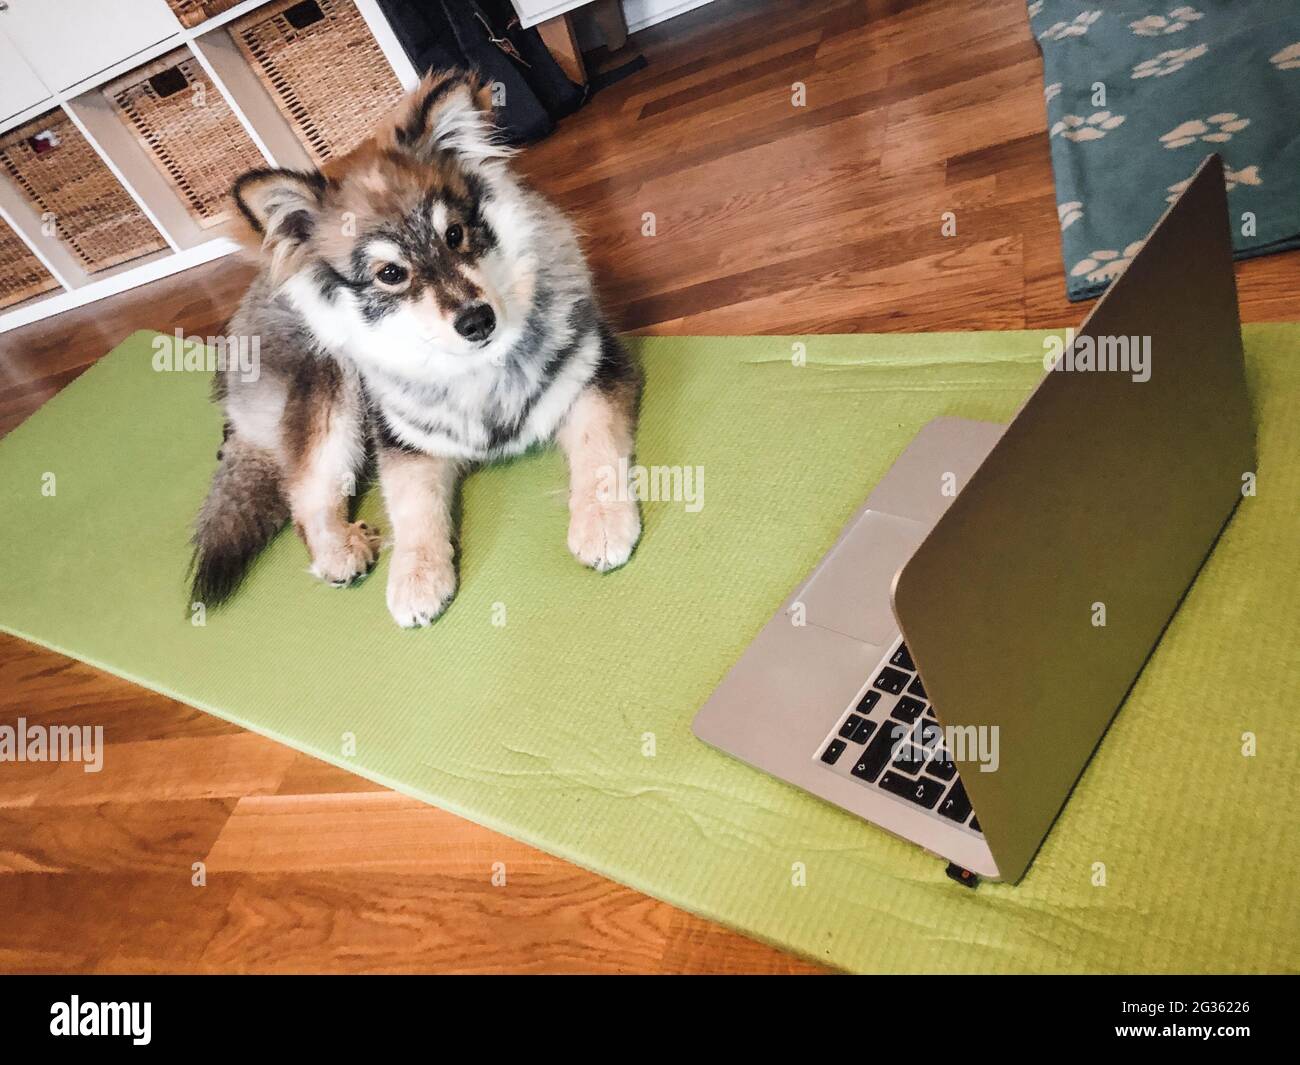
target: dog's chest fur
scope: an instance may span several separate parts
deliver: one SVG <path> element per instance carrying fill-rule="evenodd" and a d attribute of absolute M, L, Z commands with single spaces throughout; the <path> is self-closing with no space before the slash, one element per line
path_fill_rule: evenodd
<path fill-rule="evenodd" d="M 323 349 L 360 371 L 375 433 L 380 443 L 473 462 L 517 454 L 552 437 L 579 392 L 596 377 L 604 352 L 603 324 L 583 275 L 576 276 L 576 284 L 541 284 L 535 291 L 522 322 L 507 325 L 469 366 L 455 359 L 404 357 L 401 345 L 382 332 L 356 331 L 351 318 L 302 279 L 289 283 L 287 296 Z"/>
<path fill-rule="evenodd" d="M 602 354 L 602 340 L 597 317 L 590 301 L 579 298 L 559 303 L 550 297 L 535 304 L 525 324 L 502 338 L 501 347 L 484 365 L 449 378 L 410 376 L 374 364 L 362 356 L 358 362 L 380 439 L 429 453 L 478 461 L 515 454 L 551 437 L 578 394 L 595 376 Z"/>

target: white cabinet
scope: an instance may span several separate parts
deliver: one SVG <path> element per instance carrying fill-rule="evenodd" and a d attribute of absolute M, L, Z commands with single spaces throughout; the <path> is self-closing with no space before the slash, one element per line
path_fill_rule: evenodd
<path fill-rule="evenodd" d="M 39 79 L 52 90 L 62 91 L 159 42 L 179 34 L 179 23 L 165 0 L 0 0 L 0 31 L 18 51 Z M 4 105 L 0 109 L 9 112 L 8 76 L 0 86 Z"/>
<path fill-rule="evenodd" d="M 50 97 L 51 93 L 13 45 L 7 38 L 0 36 L 0 121 L 31 107 Z"/>

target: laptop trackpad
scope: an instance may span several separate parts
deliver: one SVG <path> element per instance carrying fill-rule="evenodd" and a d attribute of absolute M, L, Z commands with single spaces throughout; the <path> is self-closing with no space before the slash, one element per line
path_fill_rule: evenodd
<path fill-rule="evenodd" d="M 899 630 L 890 605 L 890 589 L 895 574 L 910 557 L 929 529 L 927 524 L 867 509 L 848 529 L 843 539 L 824 560 L 797 601 L 804 603 L 806 623 L 829 629 L 873 645 L 882 645 L 891 641 Z"/>

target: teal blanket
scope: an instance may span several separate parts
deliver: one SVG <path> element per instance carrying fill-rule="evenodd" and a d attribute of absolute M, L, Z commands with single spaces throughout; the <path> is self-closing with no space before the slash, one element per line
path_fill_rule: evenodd
<path fill-rule="evenodd" d="M 1043 51 L 1049 131 L 1069 297 L 1075 301 L 1099 295 L 1133 255 L 1148 232 L 1209 152 L 1221 154 L 1227 170 L 1231 225 L 1238 259 L 1300 247 L 1300 0 L 1133 0 L 1108 4 L 1097 0 L 1034 0 L 1028 4 L 1030 26 Z"/>

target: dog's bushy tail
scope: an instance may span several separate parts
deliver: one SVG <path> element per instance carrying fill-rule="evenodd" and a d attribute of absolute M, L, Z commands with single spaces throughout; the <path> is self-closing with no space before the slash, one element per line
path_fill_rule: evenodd
<path fill-rule="evenodd" d="M 272 456 L 231 436 L 222 447 L 220 463 L 214 475 L 209 492 L 198 514 L 193 542 L 191 601 L 214 607 L 227 600 L 237 588 L 252 561 L 289 518 L 289 509 L 280 486 L 280 470 Z"/>

